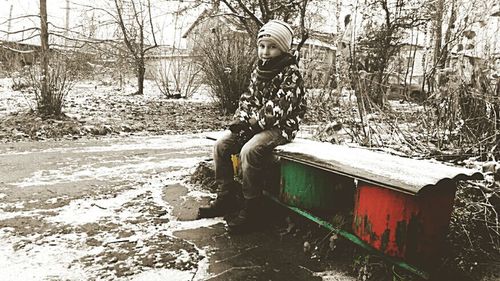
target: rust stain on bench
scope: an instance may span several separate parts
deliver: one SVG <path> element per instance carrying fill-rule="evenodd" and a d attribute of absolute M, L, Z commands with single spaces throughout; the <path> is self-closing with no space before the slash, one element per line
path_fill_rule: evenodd
<path fill-rule="evenodd" d="M 446 235 L 454 200 L 455 188 L 451 185 L 442 187 L 418 196 L 413 196 L 370 184 L 360 183 L 358 186 L 355 199 L 353 231 L 359 238 L 378 250 L 390 256 L 401 258 L 419 265 L 428 266 L 433 264 L 442 254 L 444 240 Z"/>

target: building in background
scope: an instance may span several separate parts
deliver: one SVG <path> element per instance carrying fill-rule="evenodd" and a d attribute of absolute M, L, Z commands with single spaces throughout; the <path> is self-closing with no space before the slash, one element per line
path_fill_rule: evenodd
<path fill-rule="evenodd" d="M 334 82 L 336 53 L 335 38 L 333 34 L 315 31 L 313 31 L 300 50 L 300 59 L 299 66 L 303 74 L 307 87 L 321 87 L 329 85 Z M 187 49 L 196 57 L 196 48 L 199 44 L 202 37 L 217 33 L 222 35 L 221 40 L 226 41 L 233 42 L 245 40 L 250 44 L 255 45 L 255 39 L 250 37 L 249 33 L 237 18 L 233 15 L 218 12 L 211 9 L 205 9 L 182 36 L 186 41 Z M 301 39 L 296 37 L 293 42 L 292 48 L 296 48 Z"/>

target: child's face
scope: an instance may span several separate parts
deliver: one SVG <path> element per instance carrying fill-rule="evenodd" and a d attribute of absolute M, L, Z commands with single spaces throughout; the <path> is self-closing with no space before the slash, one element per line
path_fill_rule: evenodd
<path fill-rule="evenodd" d="M 276 44 L 271 41 L 264 39 L 259 41 L 258 46 L 258 57 L 261 59 L 271 59 L 278 56 L 282 54 L 282 51 L 278 48 Z"/>

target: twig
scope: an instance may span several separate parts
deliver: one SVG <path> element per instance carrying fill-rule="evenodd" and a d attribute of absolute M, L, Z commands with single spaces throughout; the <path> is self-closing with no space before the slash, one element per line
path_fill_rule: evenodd
<path fill-rule="evenodd" d="M 298 267 L 303 269 L 310 273 L 311 274 L 313 274 L 315 272 L 311 270 L 304 266 L 300 265 Z"/>
<path fill-rule="evenodd" d="M 208 279 L 206 280 L 218 280 L 217 278 L 225 274 L 234 270 L 243 270 L 254 269 L 258 269 L 262 267 L 257 265 L 256 266 L 252 266 L 238 267 L 233 267 L 226 270 L 220 273 L 215 275 Z"/>
<path fill-rule="evenodd" d="M 225 258 L 224 259 L 215 261 L 215 263 L 217 263 L 224 262 L 237 257 L 240 256 L 245 253 L 259 247 L 260 246 L 256 246 L 252 247 L 245 249 L 241 252 L 235 255 Z"/>
<path fill-rule="evenodd" d="M 101 206 L 95 203 L 91 203 L 91 206 L 93 206 L 97 207 L 101 209 L 108 209 L 106 208 Z"/>
<path fill-rule="evenodd" d="M 466 229 L 462 223 L 461 227 L 462 227 L 467 238 L 470 244 L 471 248 L 472 248 L 474 247 L 472 242 Z"/>
<path fill-rule="evenodd" d="M 105 246 L 111 244 L 117 243 L 132 242 L 130 239 L 117 239 L 119 240 L 115 240 L 104 243 Z"/>

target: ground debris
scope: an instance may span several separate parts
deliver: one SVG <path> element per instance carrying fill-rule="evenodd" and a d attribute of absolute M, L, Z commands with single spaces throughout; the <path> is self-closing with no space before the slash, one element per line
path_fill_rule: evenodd
<path fill-rule="evenodd" d="M 213 165 L 213 163 L 211 162 L 204 161 L 199 163 L 199 164 L 191 176 L 190 181 L 191 183 L 196 184 L 200 184 L 203 188 L 208 190 L 212 192 L 216 192 L 217 190 L 217 184 L 215 181 L 215 173 Z"/>

